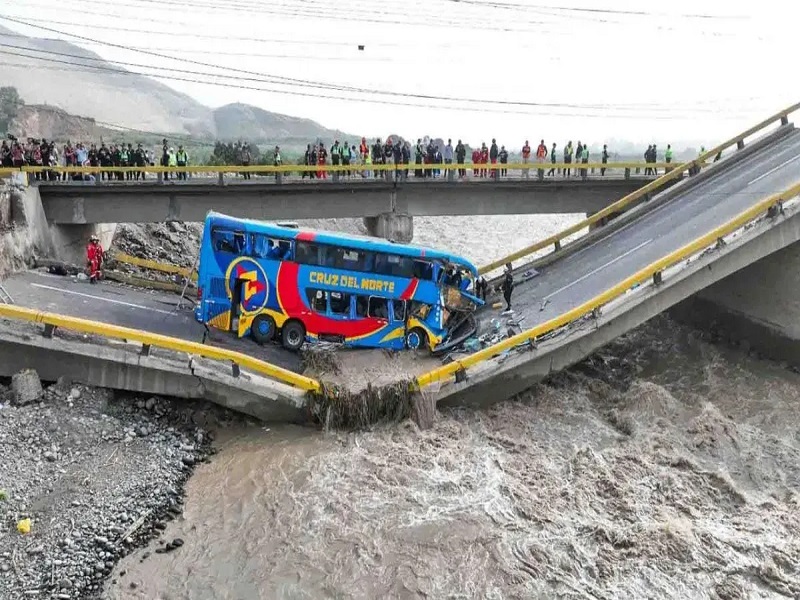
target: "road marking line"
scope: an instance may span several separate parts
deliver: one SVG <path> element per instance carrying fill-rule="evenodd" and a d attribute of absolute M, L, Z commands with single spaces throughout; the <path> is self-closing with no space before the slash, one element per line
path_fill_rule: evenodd
<path fill-rule="evenodd" d="M 546 301 L 557 294 L 568 289 L 609 266 L 640 249 L 654 240 L 651 238 L 635 247 L 616 257 L 610 261 L 585 274 L 574 281 L 551 293 L 542 299 Z"/>
<path fill-rule="evenodd" d="M 772 169 L 749 182 L 748 181 L 748 186 L 761 180 L 790 163 L 796 160 L 800 159 L 800 155 L 797 155 Z"/>
<path fill-rule="evenodd" d="M 86 298 L 93 299 L 148 311 L 168 315 L 172 315 L 173 311 L 166 311 L 159 309 L 122 301 L 84 293 L 78 292 L 41 284 L 31 283 L 30 285 L 34 287 L 61 292 L 66 294 L 70 294 Z"/>

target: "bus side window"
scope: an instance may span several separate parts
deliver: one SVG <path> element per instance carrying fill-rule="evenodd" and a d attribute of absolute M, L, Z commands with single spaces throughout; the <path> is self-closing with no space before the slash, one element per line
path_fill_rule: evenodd
<path fill-rule="evenodd" d="M 295 254 L 296 262 L 303 264 L 315 266 L 318 264 L 316 258 L 317 249 L 316 246 L 304 241 L 297 241 L 295 248 Z"/>
<path fill-rule="evenodd" d="M 368 313 L 368 309 L 369 299 L 367 296 L 356 296 L 356 317 L 361 318 L 366 317 Z"/>
<path fill-rule="evenodd" d="M 324 314 L 327 312 L 327 292 L 312 288 L 307 288 L 306 293 L 310 308 L 316 312 Z"/>
<path fill-rule="evenodd" d="M 427 261 L 419 260 L 413 260 L 413 276 L 416 278 L 429 281 L 433 279 L 433 267 L 431 263 Z"/>
<path fill-rule="evenodd" d="M 240 233 L 235 233 L 231 231 L 218 229 L 212 229 L 212 246 L 215 251 L 231 254 L 241 254 L 244 247 L 244 235 Z"/>
<path fill-rule="evenodd" d="M 335 267 L 348 270 L 362 271 L 364 267 L 363 253 L 356 249 L 336 248 L 334 254 L 336 258 Z"/>
<path fill-rule="evenodd" d="M 350 294 L 338 292 L 329 292 L 330 302 L 330 310 L 332 314 L 346 316 L 350 316 Z"/>
<path fill-rule="evenodd" d="M 406 305 L 405 301 L 401 300 L 392 300 L 392 320 L 394 321 L 401 322 L 405 321 L 405 313 Z"/>
<path fill-rule="evenodd" d="M 369 298 L 369 316 L 371 317 L 383 319 L 388 319 L 389 315 L 388 308 L 388 301 L 386 298 L 374 297 L 375 296 Z"/>
<path fill-rule="evenodd" d="M 280 260 L 288 261 L 292 260 L 293 256 L 292 249 L 292 244 L 290 241 L 280 240 L 276 248 L 276 252 Z"/>
<path fill-rule="evenodd" d="M 428 315 L 431 309 L 431 305 L 424 303 L 416 301 L 412 301 L 409 311 L 411 315 L 420 318 L 424 320 Z"/>

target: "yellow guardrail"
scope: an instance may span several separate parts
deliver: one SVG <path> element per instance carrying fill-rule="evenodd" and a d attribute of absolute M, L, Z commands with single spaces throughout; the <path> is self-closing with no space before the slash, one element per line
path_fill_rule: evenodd
<path fill-rule="evenodd" d="M 529 170 L 570 169 L 574 170 L 587 169 L 628 170 L 652 168 L 663 170 L 680 166 L 676 163 L 648 163 L 639 161 L 599 163 L 595 162 L 583 164 L 579 162 L 567 163 L 559 162 L 555 163 L 547 162 L 540 163 L 535 161 L 530 163 L 482 164 L 465 163 L 435 164 L 422 164 L 410 163 L 406 164 L 310 165 L 301 165 L 285 164 L 280 166 L 266 165 L 234 166 L 221 165 L 176 167 L 152 166 L 135 167 L 137 166 L 103 167 L 26 166 L 15 168 L 0 168 L 0 177 L 22 172 L 30 173 L 45 172 L 76 174 L 87 174 L 140 172 L 157 174 L 172 173 L 212 174 L 217 175 L 221 173 L 254 173 L 279 174 L 310 172 L 383 171 L 406 170 L 435 170 L 446 171 L 462 169 L 468 170 Z"/>
<path fill-rule="evenodd" d="M 460 371 L 485 361 L 504 351 L 553 331 L 591 313 L 610 301 L 624 294 L 635 285 L 643 283 L 654 275 L 712 245 L 719 239 L 737 230 L 780 202 L 790 199 L 800 194 L 800 184 L 796 184 L 791 188 L 762 200 L 722 225 L 645 267 L 607 290 L 575 308 L 530 329 L 444 366 L 418 376 L 415 381 L 419 389 L 449 377 Z"/>
<path fill-rule="evenodd" d="M 107 338 L 138 342 L 145 345 L 196 355 L 215 360 L 228 361 L 265 376 L 281 381 L 299 389 L 316 392 L 321 391 L 321 385 L 318 381 L 298 374 L 242 353 L 166 336 L 114 325 L 39 311 L 17 306 L 0 304 L 0 317 L 59 327 L 82 333 L 91 334 Z"/>
<path fill-rule="evenodd" d="M 666 184 L 680 177 L 685 172 L 694 167 L 701 167 L 705 165 L 706 160 L 717 155 L 732 146 L 737 145 L 745 139 L 777 121 L 783 121 L 792 113 L 800 108 L 800 102 L 789 107 L 771 116 L 760 123 L 720 144 L 701 155 L 696 159 L 685 163 L 672 165 L 670 170 L 658 178 L 587 218 L 562 231 L 483 266 L 478 271 L 483 274 L 488 273 L 508 263 L 530 255 L 551 246 L 558 247 L 562 240 L 586 228 L 599 222 L 604 218 L 613 214 L 620 212 L 634 202 L 646 195 L 660 189 Z"/>
<path fill-rule="evenodd" d="M 109 258 L 114 261 L 170 274 L 177 274 L 196 282 L 197 280 L 197 272 L 191 269 L 167 263 L 163 263 L 147 259 L 143 259 L 119 252 L 111 252 Z"/>

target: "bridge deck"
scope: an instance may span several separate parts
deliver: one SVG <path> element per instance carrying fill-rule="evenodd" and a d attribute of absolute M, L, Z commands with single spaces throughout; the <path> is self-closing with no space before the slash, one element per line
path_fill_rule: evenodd
<path fill-rule="evenodd" d="M 669 202 L 599 239 L 591 245 L 544 268 L 538 276 L 517 286 L 513 299 L 516 320 L 523 317 L 522 326 L 526 329 L 579 305 L 641 268 L 730 219 L 759 199 L 786 188 L 799 179 L 797 165 L 800 158 L 800 131 L 794 131 L 771 147 L 769 153 L 757 153 L 742 160 L 733 171 L 720 164 L 718 173 L 678 194 Z M 94 286 L 64 278 L 35 273 L 21 273 L 10 278 L 4 286 L 19 303 L 38 309 L 97 320 L 197 341 L 202 340 L 203 328 L 195 322 L 189 309 L 175 313 L 176 297 L 169 294 L 133 290 L 109 284 Z M 438 359 L 407 354 L 391 360 L 381 351 L 348 351 L 339 355 L 342 381 L 363 382 L 366 376 L 375 383 L 389 377 L 412 376 L 439 364 Z M 260 347 L 248 340 L 238 340 L 216 331 L 210 339 L 211 343 L 245 352 L 299 372 L 301 367 L 298 357 L 275 346 Z M 491 319 L 499 317 L 499 311 L 487 308 L 480 312 L 482 331 L 491 331 Z"/>

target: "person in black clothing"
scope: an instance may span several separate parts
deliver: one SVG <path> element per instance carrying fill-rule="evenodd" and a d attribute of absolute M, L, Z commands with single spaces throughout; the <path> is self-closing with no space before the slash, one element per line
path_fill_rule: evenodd
<path fill-rule="evenodd" d="M 402 162 L 404 166 L 404 171 L 403 178 L 408 180 L 409 170 L 408 166 L 410 162 L 411 151 L 409 142 L 403 142 L 401 153 Z"/>
<path fill-rule="evenodd" d="M 415 177 L 420 178 L 424 176 L 424 172 L 421 166 L 423 163 L 423 146 L 420 138 L 418 140 L 415 151 L 415 165 L 419 165 L 419 167 L 415 169 Z"/>
<path fill-rule="evenodd" d="M 459 139 L 456 147 L 455 152 L 457 163 L 459 165 L 458 174 L 460 178 L 466 176 L 466 169 L 460 168 L 464 164 L 466 155 L 466 149 L 461 140 Z"/>
<path fill-rule="evenodd" d="M 498 157 L 501 165 L 506 165 L 507 165 L 508 161 L 508 153 L 504 146 L 501 146 Z M 501 168 L 500 174 L 504 177 L 507 176 L 507 169 L 505 166 Z"/>
<path fill-rule="evenodd" d="M 604 144 L 602 153 L 602 157 L 601 160 L 604 165 L 608 163 L 609 153 L 607 147 L 608 146 Z M 601 169 L 601 176 L 605 175 L 606 168 L 604 167 L 602 168 Z"/>
<path fill-rule="evenodd" d="M 489 158 L 492 165 L 496 164 L 498 159 L 499 153 L 498 147 L 494 138 L 492 141 L 489 152 Z M 492 167 L 490 175 L 492 179 L 497 179 L 498 173 L 496 169 Z"/>
<path fill-rule="evenodd" d="M 475 283 L 475 292 L 476 296 L 485 302 L 486 298 L 488 284 L 484 276 L 480 275 Z"/>
<path fill-rule="evenodd" d="M 511 303 L 511 298 L 514 284 L 513 279 L 512 267 L 511 263 L 506 263 L 506 269 L 501 287 L 505 301 L 507 305 L 506 312 L 512 312 Z"/>
<path fill-rule="evenodd" d="M 398 142 L 392 146 L 393 158 L 395 166 L 395 180 L 400 179 L 401 173 L 400 167 L 403 163 L 403 155 L 404 145 L 399 139 Z"/>

